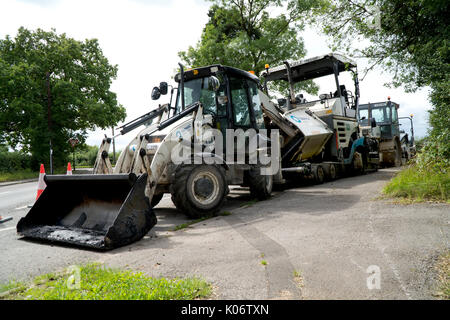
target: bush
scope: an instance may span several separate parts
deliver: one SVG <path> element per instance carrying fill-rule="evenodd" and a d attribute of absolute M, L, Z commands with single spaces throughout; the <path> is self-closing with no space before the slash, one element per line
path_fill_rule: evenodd
<path fill-rule="evenodd" d="M 75 153 L 76 165 L 92 167 L 94 164 L 97 156 L 98 150 L 99 148 L 96 146 L 92 146 L 86 145 L 81 148 L 77 151 Z"/>
<path fill-rule="evenodd" d="M 108 154 L 112 165 L 116 165 L 115 164 L 113 161 L 114 157 L 113 156 L 113 152 L 111 152 Z M 116 151 L 115 154 L 115 160 L 117 163 L 117 159 L 118 160 L 121 153 L 120 149 L 119 151 Z"/>
<path fill-rule="evenodd" d="M 443 173 L 447 173 L 450 168 L 450 128 L 446 128 L 438 134 L 435 132 L 427 138 L 423 146 L 420 151 L 415 158 L 414 162 L 417 166 L 419 170 L 424 171 L 430 170 Z"/>
<path fill-rule="evenodd" d="M 439 125 L 435 119 L 435 126 L 430 132 L 429 136 L 419 141 L 422 144 L 416 156 L 410 163 L 410 167 L 404 170 L 391 180 L 388 185 L 384 188 L 383 192 L 391 196 L 423 201 L 423 200 L 442 201 L 450 202 L 450 127 L 446 128 Z M 443 122 L 449 119 L 441 119 Z"/>
<path fill-rule="evenodd" d="M 31 156 L 20 152 L 10 152 L 2 150 L 0 153 L 0 172 L 10 172 L 17 171 L 26 170 L 31 168 Z"/>
<path fill-rule="evenodd" d="M 75 156 L 76 166 L 78 166 L 93 167 L 98 153 L 99 148 L 96 146 L 92 146 L 86 145 L 81 147 L 75 152 Z M 109 158 L 112 164 L 114 165 L 113 160 L 113 153 L 109 151 Z M 116 158 L 115 156 L 116 161 L 117 161 L 120 155 L 121 151 L 116 151 Z"/>

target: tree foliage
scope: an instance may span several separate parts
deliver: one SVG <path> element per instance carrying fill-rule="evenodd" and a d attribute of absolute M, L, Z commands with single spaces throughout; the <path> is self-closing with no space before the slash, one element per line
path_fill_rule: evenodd
<path fill-rule="evenodd" d="M 64 34 L 58 35 L 54 29 L 48 32 L 42 30 L 30 31 L 22 27 L 13 40 L 8 36 L 0 41 L 0 142 L 6 143 L 13 148 L 20 148 L 24 152 L 30 152 L 36 162 L 49 162 L 49 139 L 51 138 L 54 151 L 55 165 L 62 165 L 70 153 L 71 147 L 67 140 L 75 135 L 83 144 L 88 129 L 105 128 L 116 124 L 125 118 L 125 109 L 118 104 L 115 93 L 109 91 L 112 80 L 117 76 L 117 66 L 111 65 L 103 54 L 97 39 L 81 41 L 74 40 Z M 51 120 L 49 126 L 48 108 L 49 102 L 51 107 Z"/>
<path fill-rule="evenodd" d="M 450 40 L 449 13 L 450 2 L 445 0 L 328 0 L 327 4 L 316 9 L 316 21 L 322 26 L 325 33 L 333 37 L 335 49 L 343 50 L 352 56 L 367 57 L 372 61 L 367 71 L 377 65 L 381 65 L 393 75 L 391 85 L 398 86 L 403 85 L 407 91 L 414 92 L 417 88 L 427 86 L 431 87 L 430 100 L 434 108 L 430 112 L 430 138 L 423 150 L 427 154 L 418 158 L 428 159 L 422 163 L 429 163 L 433 161 L 449 166 L 450 150 L 450 55 L 449 44 Z"/>
<path fill-rule="evenodd" d="M 245 70 L 253 70 L 257 74 L 264 70 L 266 64 L 273 66 L 281 64 L 285 60 L 295 60 L 304 57 L 306 52 L 300 33 L 303 29 L 305 19 L 311 8 L 318 5 L 319 1 L 307 0 L 290 1 L 282 0 L 212 0 L 213 4 L 208 13 L 209 20 L 203 30 L 200 41 L 193 47 L 189 47 L 187 51 L 179 52 L 179 55 L 185 63 L 192 67 L 196 67 L 214 64 L 220 64 L 232 66 Z M 317 93 L 317 86 L 311 81 L 303 84 L 301 88 L 313 93 Z M 274 11 L 280 11 L 278 15 L 274 15 Z"/>

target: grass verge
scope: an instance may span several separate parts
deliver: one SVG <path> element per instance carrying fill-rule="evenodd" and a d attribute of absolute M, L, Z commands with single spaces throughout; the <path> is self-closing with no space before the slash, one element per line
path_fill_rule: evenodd
<path fill-rule="evenodd" d="M 39 174 L 39 172 L 34 172 L 30 170 L 24 170 L 22 171 L 4 172 L 0 172 L 0 182 L 16 181 L 19 180 L 38 178 Z"/>
<path fill-rule="evenodd" d="M 256 199 L 252 199 L 254 200 L 251 200 L 240 205 L 241 208 L 251 207 L 252 206 L 259 201 Z"/>
<path fill-rule="evenodd" d="M 39 177 L 39 170 L 35 171 L 34 171 L 30 169 L 26 169 L 24 170 L 8 172 L 0 172 L 0 182 L 19 181 L 19 180 L 32 179 L 38 179 Z M 54 169 L 54 174 L 66 174 L 67 170 L 67 168 L 61 168 L 59 167 Z"/>
<path fill-rule="evenodd" d="M 176 231 L 187 228 L 192 225 L 217 216 L 228 216 L 232 214 L 232 213 L 228 211 L 225 211 L 217 215 L 210 215 L 191 221 L 175 226 L 175 228 L 171 231 Z"/>
<path fill-rule="evenodd" d="M 181 300 L 205 298 L 211 294 L 212 289 L 210 284 L 199 278 L 174 279 L 156 278 L 149 277 L 139 272 L 124 271 L 103 267 L 97 264 L 89 264 L 79 267 L 79 281 L 77 281 L 77 273 L 72 270 L 66 270 L 60 273 L 51 273 L 36 277 L 31 283 L 24 283 L 12 282 L 0 288 L 0 299 L 26 300 Z"/>
<path fill-rule="evenodd" d="M 430 170 L 425 172 L 417 170 L 416 166 L 410 166 L 399 173 L 383 188 L 383 193 L 388 196 L 416 202 L 429 201 L 437 201 L 450 203 L 450 170 L 447 170 L 446 173 L 436 172 Z"/>
<path fill-rule="evenodd" d="M 442 255 L 439 259 L 436 268 L 438 272 L 439 287 L 438 289 L 437 296 L 442 299 L 449 300 L 450 300 L 450 252 L 446 252 L 448 253 Z"/>

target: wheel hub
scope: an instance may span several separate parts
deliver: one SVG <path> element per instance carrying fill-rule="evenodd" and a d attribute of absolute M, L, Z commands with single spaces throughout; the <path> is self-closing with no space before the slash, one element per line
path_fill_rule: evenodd
<path fill-rule="evenodd" d="M 214 185 L 212 181 L 206 177 L 203 177 L 195 181 L 194 186 L 194 191 L 196 195 L 201 197 L 203 198 L 207 198 L 212 194 L 214 189 Z"/>
<path fill-rule="evenodd" d="M 214 202 L 219 194 L 220 190 L 218 178 L 212 173 L 207 171 L 205 171 L 197 174 L 194 178 L 192 182 L 191 189 L 192 194 L 196 201 L 197 201 L 203 205 L 208 205 Z"/>

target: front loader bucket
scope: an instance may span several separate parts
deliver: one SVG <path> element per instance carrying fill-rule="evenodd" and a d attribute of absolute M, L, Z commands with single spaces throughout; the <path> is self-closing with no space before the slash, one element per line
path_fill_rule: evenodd
<path fill-rule="evenodd" d="M 17 232 L 26 237 L 53 241 L 100 249 L 110 249 L 128 244 L 141 239 L 156 223 L 156 217 L 145 194 L 147 174 L 137 176 L 133 174 L 112 174 L 108 175 L 59 175 L 45 176 L 46 188 L 25 217 L 20 220 L 17 226 Z"/>

